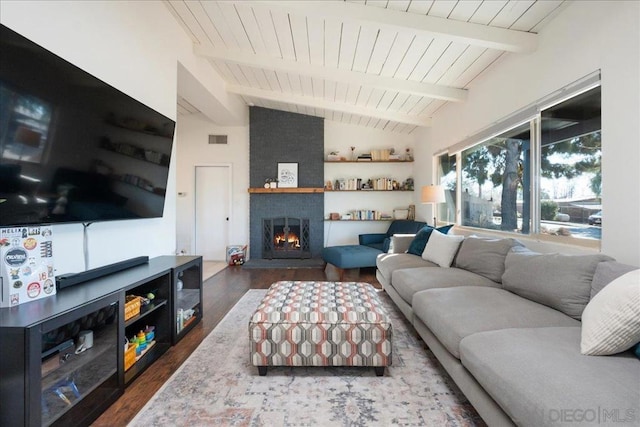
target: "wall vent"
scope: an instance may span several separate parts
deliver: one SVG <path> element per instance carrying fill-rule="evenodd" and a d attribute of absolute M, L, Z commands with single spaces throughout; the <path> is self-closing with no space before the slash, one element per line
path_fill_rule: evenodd
<path fill-rule="evenodd" d="M 209 135 L 208 143 L 211 144 L 227 144 L 227 135 Z"/>

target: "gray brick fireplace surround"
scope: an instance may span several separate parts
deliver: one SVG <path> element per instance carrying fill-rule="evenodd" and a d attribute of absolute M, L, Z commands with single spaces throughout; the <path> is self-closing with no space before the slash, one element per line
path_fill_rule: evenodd
<path fill-rule="evenodd" d="M 263 188 L 266 178 L 276 178 L 278 163 L 298 163 L 298 187 L 324 187 L 324 123 L 322 118 L 256 107 L 250 107 L 250 188 Z M 323 247 L 324 231 L 323 213 L 324 209 L 324 195 L 320 193 L 307 194 L 250 194 L 250 259 L 262 259 L 262 218 L 287 217 L 309 218 L 310 222 L 310 248 L 312 258 L 319 258 Z"/>

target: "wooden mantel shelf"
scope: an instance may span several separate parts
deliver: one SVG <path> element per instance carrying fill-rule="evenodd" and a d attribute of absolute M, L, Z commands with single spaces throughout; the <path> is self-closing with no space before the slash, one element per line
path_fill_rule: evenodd
<path fill-rule="evenodd" d="M 317 188 L 313 187 L 309 187 L 307 188 L 249 188 L 247 192 L 254 194 L 262 194 L 285 193 L 323 193 L 325 189 L 321 187 Z"/>

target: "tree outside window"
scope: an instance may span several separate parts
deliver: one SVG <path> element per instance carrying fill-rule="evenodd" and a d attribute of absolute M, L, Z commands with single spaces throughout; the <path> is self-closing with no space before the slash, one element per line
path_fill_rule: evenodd
<path fill-rule="evenodd" d="M 525 180 L 528 188 L 529 176 L 527 171 L 530 141 L 529 123 L 528 122 L 462 152 L 461 156 L 462 166 L 462 225 L 489 229 L 528 233 L 530 220 L 530 206 L 528 194 L 524 189 Z"/>

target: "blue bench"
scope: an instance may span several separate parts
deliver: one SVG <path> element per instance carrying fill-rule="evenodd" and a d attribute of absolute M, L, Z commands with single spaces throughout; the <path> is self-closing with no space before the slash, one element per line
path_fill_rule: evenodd
<path fill-rule="evenodd" d="M 340 273 L 340 280 L 342 281 L 345 269 L 368 267 L 376 267 L 376 257 L 383 252 L 378 249 L 363 245 L 343 245 L 339 246 L 325 247 L 322 252 L 322 256 L 325 262 L 333 265 L 339 269 Z"/>

